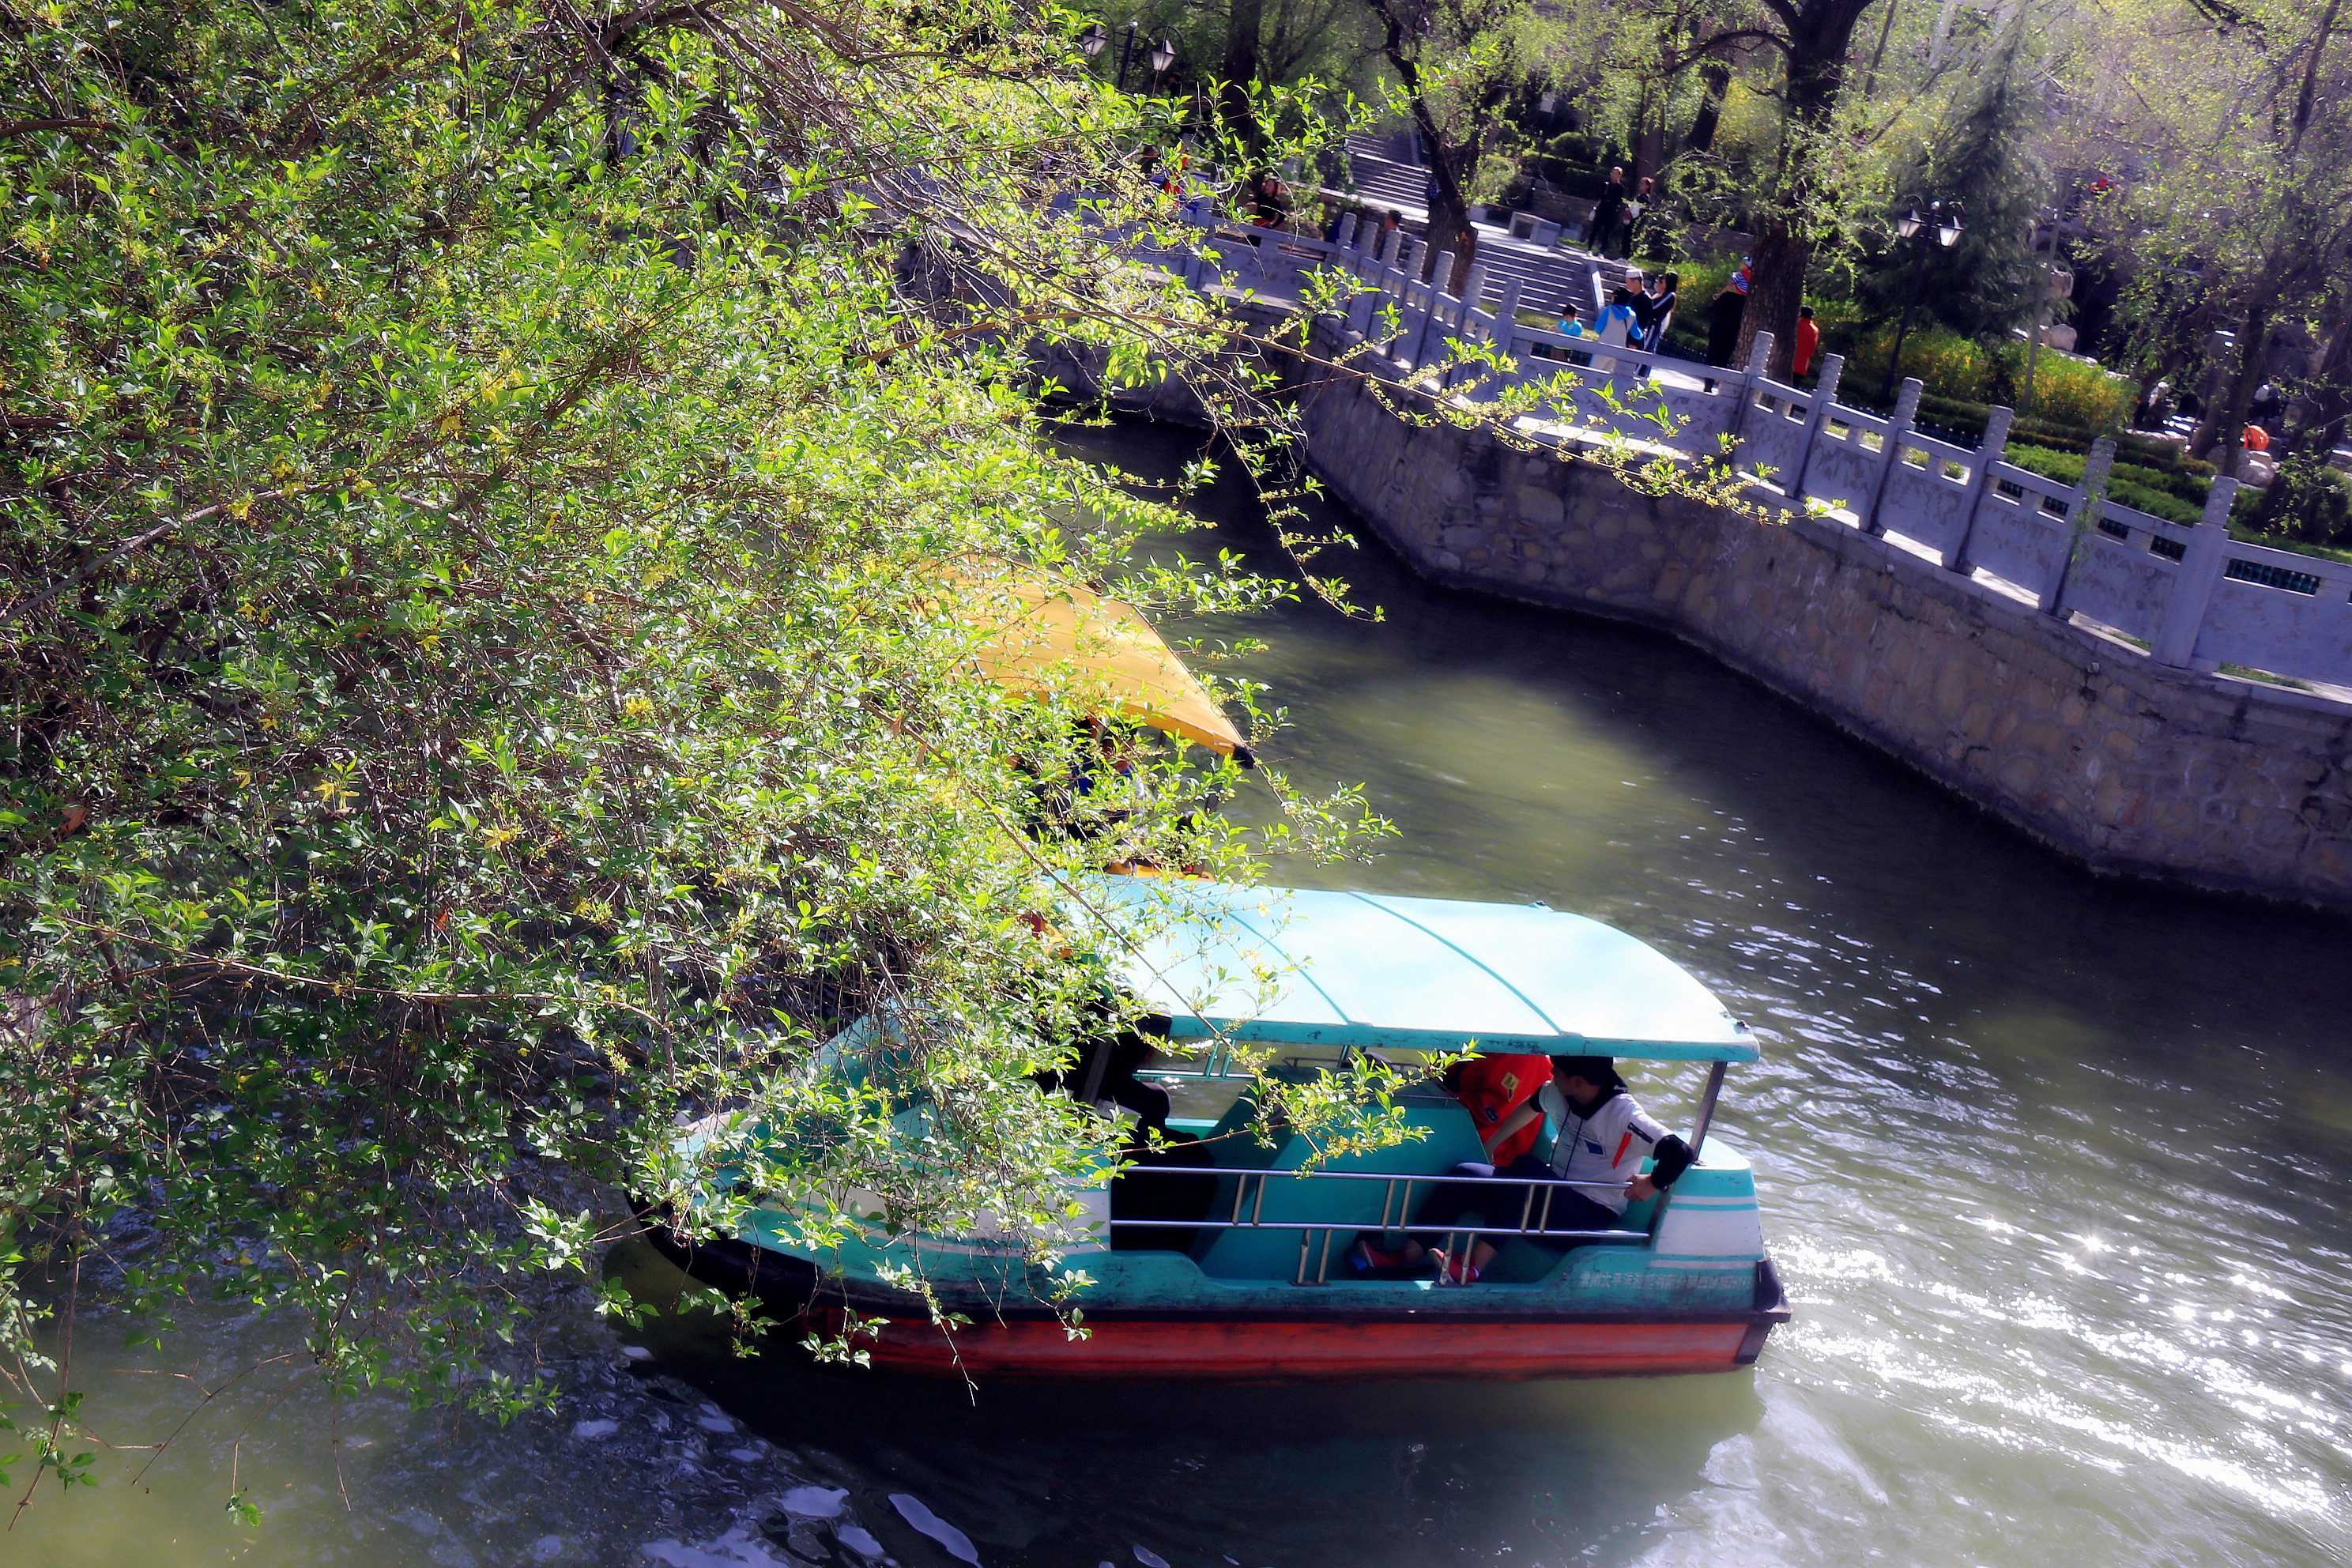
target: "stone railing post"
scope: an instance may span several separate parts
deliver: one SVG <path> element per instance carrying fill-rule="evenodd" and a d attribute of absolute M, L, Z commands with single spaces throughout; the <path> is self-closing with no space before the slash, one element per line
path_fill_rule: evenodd
<path fill-rule="evenodd" d="M 1990 488 L 1992 466 L 2002 459 L 2015 411 L 2003 405 L 1990 411 L 1958 525 L 1942 555 L 1942 564 L 1948 570 L 1967 575 L 1971 570 L 1966 551 L 1978 516 Z"/>
<path fill-rule="evenodd" d="M 2065 545 L 2052 580 L 2041 596 L 2039 606 L 2043 613 L 2064 619 L 2064 592 L 2077 551 L 2083 547 L 2084 533 L 2096 525 L 2098 510 L 2103 510 L 2105 481 L 2116 447 L 2112 438 L 2099 437 L 2086 458 L 2083 479 L 2074 489 L 2068 510 Z"/>
<path fill-rule="evenodd" d="M 2206 507 L 2176 571 L 2171 596 L 2151 648 L 2151 658 L 2174 668 L 2189 667 L 2210 598 L 2224 570 L 2229 516 L 2239 481 L 2230 477 L 2217 477 L 2212 482 Z"/>
<path fill-rule="evenodd" d="M 1358 282 L 1368 286 L 1351 296 L 1347 309 L 1347 321 L 1349 328 L 1360 335 L 1368 336 L 1382 299 L 1383 273 L 1376 256 L 1370 250 L 1360 253 L 1352 271 Z M 1364 235 L 1369 239 L 1375 238 L 1378 233 L 1368 226 Z"/>
<path fill-rule="evenodd" d="M 1880 466 L 1870 506 L 1861 520 L 1863 531 L 1874 536 L 1885 532 L 1885 523 L 1881 514 L 1886 491 L 1897 464 L 1901 463 L 1904 439 L 1912 433 L 1924 385 L 1918 378 L 1905 378 L 1885 435 Z"/>
<path fill-rule="evenodd" d="M 1431 332 L 1434 329 L 1441 330 L 1446 325 L 1442 317 L 1441 303 L 1445 297 L 1446 285 L 1451 278 L 1455 256 L 1451 251 L 1439 251 L 1436 256 L 1428 289 L 1427 307 L 1415 337 L 1412 360 L 1417 368 L 1426 357 Z"/>
<path fill-rule="evenodd" d="M 1797 465 L 1784 489 L 1784 494 L 1791 503 L 1801 502 L 1804 494 L 1803 486 L 1809 469 L 1814 444 L 1826 416 L 1826 411 L 1833 402 L 1844 363 L 1843 355 L 1831 354 L 1824 358 L 1809 408 Z"/>
<path fill-rule="evenodd" d="M 1408 237 L 1400 228 L 1387 232 L 1378 254 L 1379 259 L 1384 267 L 1395 267 L 1399 265 L 1404 244 Z"/>
<path fill-rule="evenodd" d="M 1737 382 L 1739 403 L 1729 422 L 1728 433 L 1736 437 L 1742 433 L 1748 412 L 1755 401 L 1755 388 L 1765 377 L 1765 369 L 1774 343 L 1773 333 L 1759 331 L 1754 337 L 1749 364 L 1745 371 L 1726 378 Z M 1598 274 L 1596 270 L 1596 289 L 1598 286 Z"/>
<path fill-rule="evenodd" d="M 1342 249 L 1354 249 L 1359 217 L 1353 214 L 1342 214 L 1336 233 L 1337 245 Z"/>
<path fill-rule="evenodd" d="M 1516 333 L 1520 330 L 1517 316 L 1525 281 L 1515 275 L 1505 281 L 1495 311 L 1496 323 L 1495 346 L 1500 353 L 1507 358 L 1515 358 L 1514 350 Z M 1524 373 L 1515 368 L 1508 376 L 1497 375 L 1496 390 L 1505 390 Z"/>

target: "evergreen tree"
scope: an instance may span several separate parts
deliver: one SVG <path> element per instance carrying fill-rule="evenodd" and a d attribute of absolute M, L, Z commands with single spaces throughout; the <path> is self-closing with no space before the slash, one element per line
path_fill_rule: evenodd
<path fill-rule="evenodd" d="M 1868 288 L 1889 315 L 1899 311 L 1916 279 L 1920 305 L 1927 315 L 1969 337 L 1986 337 L 2021 324 L 2031 312 L 2036 258 L 2030 246 L 2033 224 L 2052 187 L 2052 174 L 2034 145 L 2047 115 L 2040 75 L 2026 49 L 2026 10 L 2021 6 L 2002 36 L 1979 59 L 1974 71 L 1975 89 L 1902 182 L 1897 211 L 1916 207 L 1924 214 L 1932 200 L 1963 204 L 1963 232 L 1949 249 L 1929 242 L 1923 260 L 1913 241 L 1895 245 Z"/>

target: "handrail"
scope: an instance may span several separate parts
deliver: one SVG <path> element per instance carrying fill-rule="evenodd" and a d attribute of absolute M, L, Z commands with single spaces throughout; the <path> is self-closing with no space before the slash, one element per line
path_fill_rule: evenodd
<path fill-rule="evenodd" d="M 1109 1223 L 1113 1230 L 1128 1227 L 1178 1230 L 1296 1229 L 1299 1232 L 1298 1261 L 1291 1283 L 1297 1286 L 1323 1286 L 1330 1283 L 1328 1274 L 1333 1239 L 1339 1231 L 1359 1231 L 1371 1227 L 1309 1222 L 1232 1222 L 1174 1220 L 1115 1220 Z M 1450 1252 L 1460 1245 L 1462 1238 L 1534 1237 L 1547 1242 L 1563 1244 L 1563 1251 L 1583 1245 L 1647 1246 L 1652 1238 L 1644 1232 L 1626 1230 L 1588 1231 L 1534 1231 L 1455 1225 L 1442 1227 Z M 1316 1252 L 1317 1260 L 1313 1279 L 1308 1279 L 1307 1264 L 1310 1252 Z M 1323 1233 L 1319 1253 L 1315 1247 L 1315 1232 Z M 1409 1284 L 1417 1280 L 1380 1280 L 1384 1284 Z"/>
<path fill-rule="evenodd" d="M 1593 1187 L 1612 1184 L 1555 1181 L 1538 1177 L 1491 1178 L 1341 1173 L 1194 1170 L 1180 1167 L 1138 1167 L 1153 1174 L 1202 1176 L 1238 1175 L 1230 1219 L 1125 1219 L 1115 1216 L 1089 1223 L 1089 1230 L 1107 1226 L 1114 1236 L 1121 1228 L 1181 1231 L 1298 1230 L 1299 1256 L 1293 1284 L 1307 1285 L 1307 1264 L 1316 1231 L 1323 1237 L 1313 1284 L 1327 1284 L 1332 1238 L 1339 1231 L 1411 1229 L 1412 1187 L 1417 1182 L 1526 1186 L 1528 1193 L 1517 1226 L 1458 1225 L 1423 1227 L 1444 1233 L 1451 1250 L 1458 1238 L 1527 1237 L 1571 1247 L 1587 1245 L 1650 1245 L 1650 1234 L 1636 1230 L 1555 1230 L 1549 1227 L 1554 1189 L 1561 1186 Z M 1276 1174 L 1387 1181 L 1379 1221 L 1371 1224 L 1308 1219 L 1264 1219 L 1265 1177 Z M 1251 1174 L 1260 1177 L 1247 1220 L 1241 1216 Z M 1539 1213 L 1536 1202 L 1537 1187 L 1547 1188 Z"/>
<path fill-rule="evenodd" d="M 1755 494 L 1768 505 L 1798 508 L 1817 472 L 1856 507 L 1829 515 L 1874 537 L 1897 531 L 1983 594 L 2024 591 L 2062 620 L 2075 614 L 2069 581 L 2091 484 L 2055 481 L 2005 460 L 2012 416 L 2000 413 L 1974 449 L 1919 428 L 1916 388 L 1887 416 L 1838 402 L 1832 355 L 1816 390 L 1767 377 L 1761 353 L 1746 366 L 1686 366 L 1705 381 L 1697 395 L 1680 386 L 1656 388 L 1690 431 L 1659 448 L 1701 456 L 1725 437 L 1748 440 L 1740 468 L 1761 463 L 1796 484 L 1793 491 L 1766 482 Z M 2084 610 L 2143 645 L 2142 656 L 2161 666 L 2212 671 L 2223 659 L 2284 677 L 2352 685 L 2352 574 L 2339 563 L 2229 537 L 2228 503 L 2235 481 L 2221 479 L 2194 527 L 2136 512 L 2116 521 L 2191 551 L 2198 567 L 2099 588 L 2108 610 Z M 1333 241 L 1279 231 L 1275 246 L 1256 246 L 1255 275 L 1269 289 L 1319 264 L 1350 272 L 1400 305 L 1401 335 L 1379 345 L 1375 374 L 1423 369 L 1431 347 L 1485 316 L 1483 299 L 1459 301 L 1418 279 L 1419 240 L 1405 243 L 1391 266 L 1378 230 L 1345 223 Z M 1493 316 L 1493 346 L 1507 359 L 1538 346 L 1591 357 L 1568 378 L 1580 392 L 1683 366 L 1668 354 L 1524 328 L 1507 310 Z M 1590 291 L 1604 307 L 1609 285 L 1601 265 L 1570 261 L 1570 295 Z M 1750 411 L 1761 401 L 1802 417 L 1759 426 Z M 1224 243 L 1204 235 L 1197 247 L 1246 275 L 1252 264 L 1223 254 Z M 1919 488 L 1910 469 L 1952 480 L 1952 489 Z M 1350 328 L 1367 333 L 1370 305 L 1349 309 Z M 1178 264 L 1196 288 L 1209 287 L 1208 268 Z M 1538 378 L 1525 364 L 1501 383 L 1520 385 Z M 1977 583 L 1977 561 L 2009 586 Z M 1574 425 L 1577 409 L 1564 406 L 1554 416 Z M 2116 516 L 2110 500 L 2097 518 Z"/>
<path fill-rule="evenodd" d="M 1424 1228 L 1451 1236 L 1485 1237 L 1539 1237 L 1549 1240 L 1568 1240 L 1579 1245 L 1620 1244 L 1647 1244 L 1653 1239 L 1648 1232 L 1626 1229 L 1595 1230 L 1548 1230 L 1458 1225 L 1422 1227 L 1409 1226 L 1382 1227 L 1348 1222 L 1340 1223 L 1320 1220 L 1233 1221 L 1175 1219 L 1134 1219 L 1115 1217 L 1108 1221 L 1090 1221 L 1095 1227 L 1106 1225 L 1115 1229 L 1139 1228 L 1190 1230 L 1365 1230 L 1383 1228 Z"/>
<path fill-rule="evenodd" d="M 1433 1182 L 1503 1185 L 1550 1184 L 1605 1191 L 1622 1191 L 1626 1183 L 1574 1181 L 1547 1176 L 1522 1175 L 1483 1178 L 1439 1173 L 1372 1173 L 1294 1169 L 1139 1165 L 1128 1167 L 1122 1175 L 1138 1172 L 1199 1176 L 1286 1176 L 1303 1180 L 1326 1179 L 1396 1182 Z"/>

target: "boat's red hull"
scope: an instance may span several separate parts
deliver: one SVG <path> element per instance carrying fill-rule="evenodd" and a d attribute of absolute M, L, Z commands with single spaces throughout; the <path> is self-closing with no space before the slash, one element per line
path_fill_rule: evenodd
<path fill-rule="evenodd" d="M 841 1333 L 845 1307 L 855 1308 L 862 1325 L 855 1342 L 875 1365 L 919 1374 L 1060 1381 L 1308 1381 L 1660 1375 L 1727 1372 L 1754 1363 L 1771 1328 L 1790 1317 L 1776 1272 L 1762 1262 L 1751 1310 L 1689 1315 L 1589 1314 L 1530 1311 L 1475 1288 L 1446 1291 L 1435 1310 L 1354 1307 L 1306 1292 L 1296 1309 L 1276 1312 L 1089 1308 L 1085 1337 L 1073 1339 L 1055 1315 L 1039 1308 L 963 1306 L 973 1321 L 950 1332 L 931 1321 L 915 1299 L 825 1279 L 805 1260 L 728 1241 L 682 1247 L 657 1227 L 649 1233 L 656 1246 L 695 1277 L 733 1293 L 760 1295 L 776 1315 L 830 1338 Z"/>
<path fill-rule="evenodd" d="M 1770 1319 L 1660 1321 L 1574 1320 L 1465 1321 L 1447 1316 L 1414 1321 L 1127 1318 L 1088 1321 L 1087 1337 L 1075 1339 L 1051 1319 L 971 1323 L 950 1332 L 922 1321 L 895 1321 L 858 1342 L 877 1366 L 919 1373 L 1056 1380 L 1310 1381 L 1395 1378 L 1529 1378 L 1724 1373 L 1754 1362 Z"/>

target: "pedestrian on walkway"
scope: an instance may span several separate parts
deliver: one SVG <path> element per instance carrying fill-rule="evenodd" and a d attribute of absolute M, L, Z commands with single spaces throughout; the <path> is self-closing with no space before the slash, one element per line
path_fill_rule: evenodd
<path fill-rule="evenodd" d="M 1792 360 L 1792 376 L 1800 381 L 1806 374 L 1818 347 L 1820 335 L 1812 306 L 1801 306 L 1799 321 L 1795 330 Z"/>
<path fill-rule="evenodd" d="M 1669 271 L 1651 277 L 1643 292 L 1632 302 L 1640 333 L 1633 345 L 1652 353 L 1662 353 L 1665 333 L 1678 302 L 1678 272 Z M 1651 368 L 1645 366 L 1641 374 L 1647 379 Z"/>
<path fill-rule="evenodd" d="M 1636 274 L 1628 279 L 1636 286 L 1621 288 L 1613 293 L 1608 304 L 1600 311 L 1596 322 L 1596 331 L 1601 342 L 1609 346 L 1637 345 L 1640 327 L 1633 303 L 1640 295 Z M 1619 362 L 1612 359 L 1595 356 L 1593 367 L 1602 374 L 1614 374 Z"/>
<path fill-rule="evenodd" d="M 1594 254 L 1604 258 L 1609 257 L 1608 246 L 1622 212 L 1626 192 L 1623 168 L 1612 166 L 1594 210 L 1591 242 Z"/>
<path fill-rule="evenodd" d="M 1657 199 L 1654 179 L 1649 176 L 1642 176 L 1635 191 L 1625 202 L 1626 252 L 1629 258 L 1641 254 L 1638 237 L 1643 218 L 1655 205 Z"/>
<path fill-rule="evenodd" d="M 1748 281 L 1748 265 L 1744 260 L 1709 307 L 1709 363 L 1716 367 L 1730 367 L 1743 324 Z M 1717 378 L 1709 377 L 1705 383 L 1706 392 L 1716 391 Z"/>

